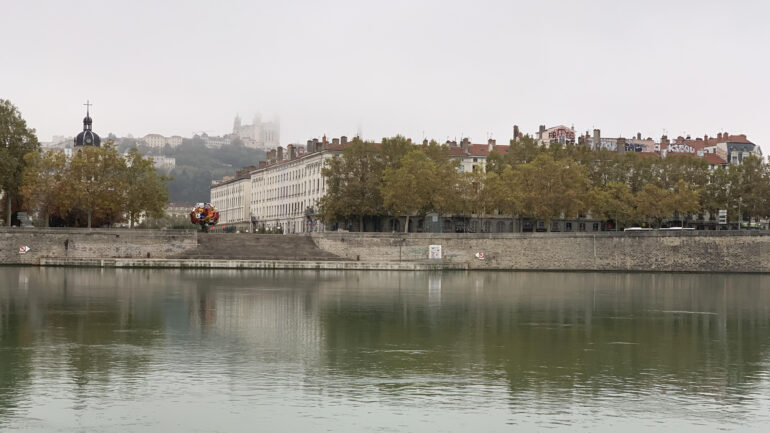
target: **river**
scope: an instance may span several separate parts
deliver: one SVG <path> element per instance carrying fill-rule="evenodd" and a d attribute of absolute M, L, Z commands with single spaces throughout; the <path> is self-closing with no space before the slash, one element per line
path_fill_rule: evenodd
<path fill-rule="evenodd" d="M 0 267 L 0 432 L 296 432 L 319 431 L 352 432 L 583 431 L 765 431 L 770 422 L 770 275 L 619 273 L 263 271 L 225 270 L 148 270 Z"/>

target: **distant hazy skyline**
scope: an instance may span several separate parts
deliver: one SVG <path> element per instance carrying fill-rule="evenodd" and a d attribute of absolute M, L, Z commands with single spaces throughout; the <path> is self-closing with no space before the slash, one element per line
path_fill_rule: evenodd
<path fill-rule="evenodd" d="M 266 119 L 280 115 L 282 143 L 301 142 L 313 137 L 363 134 L 367 140 L 400 134 L 419 140 L 425 137 L 441 141 L 469 136 L 474 142 L 483 142 L 490 136 L 506 144 L 516 123 L 525 132 L 535 132 L 539 125 L 574 125 L 579 133 L 600 127 L 603 136 L 642 136 L 715 135 L 719 132 L 745 133 L 766 152 L 770 151 L 770 85 L 767 77 L 770 30 L 766 24 L 770 1 L 501 1 L 497 2 L 421 1 L 284 1 L 21 1 L 1 0 L 0 31 L 4 44 L 0 52 L 0 98 L 11 99 L 43 142 L 55 135 L 74 135 L 81 129 L 85 100 L 91 100 L 96 133 L 142 136 L 148 133 L 189 136 L 198 130 L 218 134 L 229 133 L 236 113 L 249 122 L 257 111 Z"/>

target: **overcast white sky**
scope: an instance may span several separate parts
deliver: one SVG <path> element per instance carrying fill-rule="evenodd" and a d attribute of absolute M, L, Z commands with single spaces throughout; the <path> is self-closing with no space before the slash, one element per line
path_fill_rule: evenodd
<path fill-rule="evenodd" d="M 659 138 L 665 128 L 670 136 L 743 132 L 770 152 L 770 131 L 766 124 L 770 110 L 770 25 L 770 2 L 764 1 L 438 1 L 134 1 L 68 1 L 0 0 L 0 97 L 14 102 L 43 142 L 55 135 L 73 135 L 82 129 L 83 101 L 91 99 L 95 131 L 106 137 L 107 133 L 142 135 L 149 133 L 190 136 L 193 131 L 230 132 L 237 112 L 247 121 L 259 110 L 265 118 L 281 115 L 283 144 L 315 137 L 363 134 L 369 140 L 400 134 L 420 140 L 424 136 L 442 141 L 468 135 L 475 142 L 484 142 L 489 134 L 502 143 L 510 140 L 513 123 L 530 133 L 540 125 L 573 124 L 579 132 L 600 127 L 603 136 L 642 134 Z"/>

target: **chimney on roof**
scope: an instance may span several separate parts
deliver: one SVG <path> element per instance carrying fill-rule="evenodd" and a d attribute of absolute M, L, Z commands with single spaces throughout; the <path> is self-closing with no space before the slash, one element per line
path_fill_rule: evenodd
<path fill-rule="evenodd" d="M 626 139 L 622 137 L 618 137 L 620 138 L 617 138 L 616 143 L 617 147 L 616 148 L 617 152 L 621 154 L 625 154 L 626 152 Z"/>
<path fill-rule="evenodd" d="M 636 139 L 639 140 L 641 140 L 641 133 L 639 132 L 638 131 Z"/>
<path fill-rule="evenodd" d="M 601 142 L 600 129 L 594 129 L 593 132 L 593 146 L 594 150 L 599 150 L 601 147 Z"/>
<path fill-rule="evenodd" d="M 323 143 L 327 143 L 327 139 L 325 135 L 325 133 L 322 138 Z"/>
<path fill-rule="evenodd" d="M 411 138 L 407 138 L 407 143 L 412 144 L 412 140 Z"/>
<path fill-rule="evenodd" d="M 314 144 L 312 140 L 307 140 L 306 145 L 307 154 L 308 153 L 313 153 L 315 152 L 315 148 Z"/>
<path fill-rule="evenodd" d="M 722 137 L 722 133 L 721 132 L 717 134 L 717 137 L 718 141 L 721 141 Z"/>
<path fill-rule="evenodd" d="M 341 136 L 340 139 L 342 145 L 347 144 L 348 140 L 346 136 Z"/>
<path fill-rule="evenodd" d="M 543 136 L 546 128 L 545 125 L 540 125 L 539 128 L 538 138 L 542 140 L 544 138 Z"/>
<path fill-rule="evenodd" d="M 268 152 L 267 157 L 267 163 L 271 165 L 271 164 L 275 164 L 276 153 L 276 149 L 272 149 Z"/>
<path fill-rule="evenodd" d="M 707 134 L 705 135 L 704 136 L 704 141 L 708 141 L 709 138 Z"/>
<path fill-rule="evenodd" d="M 660 147 L 661 147 L 661 151 L 669 146 L 670 142 L 670 141 L 667 137 L 667 135 L 663 135 L 661 138 Z"/>
<path fill-rule="evenodd" d="M 332 144 L 335 145 L 339 145 L 340 143 L 340 142 L 339 138 L 333 138 L 332 140 Z"/>
<path fill-rule="evenodd" d="M 282 146 L 278 146 L 276 149 L 276 162 L 280 163 L 281 162 L 283 161 L 283 148 Z"/>
<path fill-rule="evenodd" d="M 264 169 L 266 166 L 266 161 L 259 161 L 259 166 L 258 164 L 259 169 Z"/>
<path fill-rule="evenodd" d="M 496 141 L 495 139 L 489 138 L 488 141 L 488 151 L 491 152 L 493 151 L 495 144 L 496 146 Z"/>
<path fill-rule="evenodd" d="M 427 146 L 429 143 L 428 139 L 424 139 L 423 142 L 423 146 Z"/>
<path fill-rule="evenodd" d="M 519 131 L 519 127 L 518 125 L 514 125 L 513 128 L 513 140 L 516 141 L 518 140 L 520 132 Z"/>
<path fill-rule="evenodd" d="M 470 142 L 468 138 L 463 138 L 461 141 L 461 148 L 465 151 L 467 152 Z"/>
<path fill-rule="evenodd" d="M 293 160 L 296 158 L 296 154 L 294 145 L 293 144 L 289 144 L 287 147 L 287 151 L 288 157 L 289 160 Z"/>

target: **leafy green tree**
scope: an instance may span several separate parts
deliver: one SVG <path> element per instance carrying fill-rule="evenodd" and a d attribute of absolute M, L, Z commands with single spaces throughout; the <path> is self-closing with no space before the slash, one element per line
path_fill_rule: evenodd
<path fill-rule="evenodd" d="M 458 171 L 459 164 L 458 160 L 448 160 L 443 163 L 437 163 L 432 159 L 435 165 L 433 175 L 427 180 L 431 183 L 428 187 L 431 191 L 429 208 L 440 216 L 460 212 L 462 208 L 459 198 L 460 174 Z"/>
<path fill-rule="evenodd" d="M 134 148 L 126 155 L 126 164 L 119 182 L 122 186 L 122 199 L 121 208 L 125 212 L 129 222 L 129 226 L 132 227 L 143 213 L 152 218 L 163 218 L 165 207 L 168 201 L 168 191 L 166 185 L 169 178 L 159 175 L 154 168 L 153 161 L 143 157 Z"/>
<path fill-rule="evenodd" d="M 671 192 L 669 200 L 670 200 L 669 208 L 675 213 L 679 215 L 683 222 L 687 215 L 698 212 L 701 209 L 700 204 L 699 192 L 692 187 L 690 183 L 683 179 L 680 179 L 676 184 Z"/>
<path fill-rule="evenodd" d="M 524 193 L 522 189 L 522 184 L 521 171 L 508 165 L 499 173 L 495 171 L 490 173 L 486 181 L 486 189 L 488 190 L 493 208 L 510 217 L 515 228 L 516 215 L 521 216 Z M 519 221 L 518 227 L 521 228 L 521 221 Z"/>
<path fill-rule="evenodd" d="M 389 138 L 383 138 L 380 148 L 381 157 L 384 164 L 384 168 L 396 168 L 400 167 L 401 161 L 406 154 L 414 150 L 414 146 L 408 139 L 398 134 L 397 136 Z M 358 139 L 360 141 L 357 136 L 354 140 Z"/>
<path fill-rule="evenodd" d="M 672 193 L 670 191 L 653 184 L 648 184 L 635 196 L 635 201 L 637 212 L 637 216 L 649 222 L 652 222 L 655 227 L 660 227 L 662 220 L 673 212 L 671 206 L 672 202 L 671 197 Z"/>
<path fill-rule="evenodd" d="M 529 135 L 526 135 L 515 140 L 511 140 L 509 148 L 504 157 L 506 164 L 513 166 L 530 162 L 534 160 L 539 154 L 544 152 L 546 150 L 538 145 L 537 141 Z"/>
<path fill-rule="evenodd" d="M 61 216 L 63 189 L 67 180 L 67 158 L 64 152 L 50 150 L 44 153 L 38 152 L 31 152 L 24 156 L 25 166 L 21 193 L 28 208 L 37 211 L 43 221 L 44 227 L 48 227 L 50 216 L 55 215 Z"/>
<path fill-rule="evenodd" d="M 6 223 L 10 227 L 12 220 L 12 201 L 18 194 L 23 182 L 23 173 L 25 165 L 24 156 L 29 153 L 39 149 L 39 144 L 34 130 L 29 128 L 16 107 L 8 100 L 0 99 L 0 188 L 5 194 L 7 216 Z"/>
<path fill-rule="evenodd" d="M 80 208 L 87 214 L 87 225 L 90 229 L 94 215 L 104 218 L 113 219 L 119 215 L 121 210 L 122 192 L 125 187 L 123 176 L 126 166 L 126 162 L 117 152 L 115 148 L 108 144 L 103 147 L 85 147 L 76 151 L 71 160 L 67 175 L 68 181 L 63 189 L 63 202 L 71 208 Z"/>
<path fill-rule="evenodd" d="M 705 185 L 700 196 L 701 200 L 701 208 L 709 213 L 712 217 L 716 216 L 721 209 L 728 210 L 728 218 L 736 218 L 737 214 L 731 215 L 733 207 L 737 210 L 737 201 L 731 192 L 733 182 L 730 180 L 734 177 L 734 170 L 733 166 L 725 168 L 718 168 L 712 171 L 709 178 L 709 182 Z"/>
<path fill-rule="evenodd" d="M 504 156 L 497 151 L 493 150 L 487 155 L 485 167 L 486 171 L 489 173 L 493 172 L 501 175 L 506 167 L 511 166 L 506 163 Z"/>
<path fill-rule="evenodd" d="M 548 153 L 539 154 L 532 162 L 520 166 L 523 206 L 525 212 L 536 218 L 545 220 L 547 229 L 551 231 L 551 223 L 553 219 L 562 216 L 572 217 L 588 209 L 587 202 L 588 180 L 584 168 L 569 158 L 556 160 Z"/>
<path fill-rule="evenodd" d="M 390 167 L 385 170 L 383 177 L 382 193 L 385 207 L 394 215 L 406 215 L 405 233 L 409 231 L 409 220 L 411 215 L 418 214 L 424 214 L 432 202 L 432 184 L 437 177 L 436 164 L 420 150 L 412 150 L 401 159 L 399 168 Z"/>
<path fill-rule="evenodd" d="M 349 146 L 344 149 L 342 155 L 328 160 L 322 171 L 327 183 L 327 194 L 321 198 L 319 205 L 321 218 L 327 223 L 331 223 L 353 217 L 359 217 L 359 230 L 363 231 L 364 226 L 363 221 L 365 216 L 378 215 L 383 212 L 383 199 L 381 194 L 382 178 L 384 163 L 380 154 L 374 143 L 362 141 L 356 136 Z"/>
<path fill-rule="evenodd" d="M 496 183 L 493 179 L 497 177 L 496 172 L 488 173 L 478 169 L 471 172 L 464 172 L 460 174 L 458 192 L 459 201 L 458 204 L 458 209 L 461 214 L 466 217 L 472 217 L 474 214 L 480 221 L 486 213 L 494 209 L 494 200 L 491 189 L 486 185 Z"/>
<path fill-rule="evenodd" d="M 605 220 L 614 220 L 617 229 L 624 227 L 633 219 L 634 213 L 634 197 L 629 188 L 625 183 L 619 182 L 611 182 L 604 186 L 591 188 L 589 200 L 593 214 Z"/>
<path fill-rule="evenodd" d="M 734 185 L 733 192 L 738 198 L 739 211 L 741 219 L 747 217 L 751 218 L 758 217 L 767 217 L 770 213 L 769 205 L 770 195 L 770 178 L 767 167 L 760 158 L 753 156 L 744 159 L 741 165 L 734 168 Z"/>

